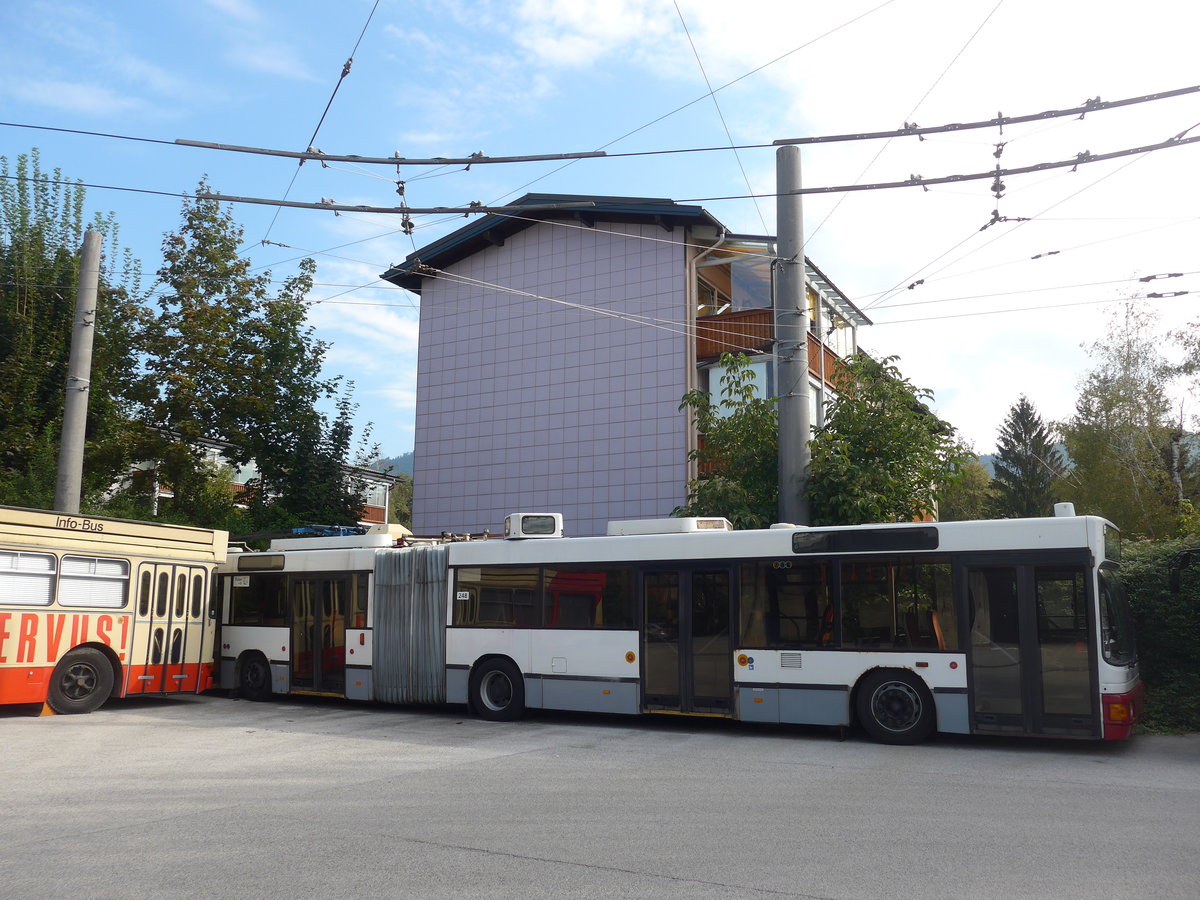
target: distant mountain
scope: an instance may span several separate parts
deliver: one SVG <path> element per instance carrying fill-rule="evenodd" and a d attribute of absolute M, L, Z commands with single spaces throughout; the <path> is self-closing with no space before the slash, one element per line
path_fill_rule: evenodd
<path fill-rule="evenodd" d="M 387 471 L 390 467 L 390 474 L 404 474 L 412 476 L 414 456 L 412 451 L 398 456 L 378 459 L 369 464 L 369 468 L 379 471 Z"/>
<path fill-rule="evenodd" d="M 979 461 L 982 466 L 987 472 L 990 477 L 995 478 L 995 473 L 994 466 L 995 454 L 986 454 L 979 456 Z"/>
<path fill-rule="evenodd" d="M 979 456 L 979 462 L 991 477 L 995 478 L 995 470 L 994 463 L 996 458 L 996 454 L 985 454 Z M 1060 442 L 1054 445 L 1057 450 L 1062 454 L 1063 460 L 1069 470 L 1072 466 L 1072 462 L 1066 451 L 1065 446 Z"/>

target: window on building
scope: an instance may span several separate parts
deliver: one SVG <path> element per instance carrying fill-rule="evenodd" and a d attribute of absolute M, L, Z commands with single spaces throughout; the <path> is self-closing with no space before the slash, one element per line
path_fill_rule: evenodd
<path fill-rule="evenodd" d="M 730 265 L 732 311 L 736 312 L 754 309 L 772 309 L 773 299 L 771 285 L 772 267 L 770 258 L 755 256 L 733 259 Z"/>

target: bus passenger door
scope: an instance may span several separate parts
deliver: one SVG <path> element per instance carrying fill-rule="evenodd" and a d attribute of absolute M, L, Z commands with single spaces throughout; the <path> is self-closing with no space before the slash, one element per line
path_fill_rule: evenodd
<path fill-rule="evenodd" d="M 681 569 L 644 572 L 642 580 L 643 600 L 643 708 L 649 710 L 728 714 L 731 707 L 732 682 L 730 592 L 731 575 L 728 569 Z"/>
<path fill-rule="evenodd" d="M 171 675 L 178 674 L 170 665 L 170 650 L 175 622 L 176 567 L 169 564 L 145 563 L 140 568 L 138 578 L 138 593 L 134 631 L 134 641 L 131 651 L 129 694 L 144 693 L 160 693 L 176 689 Z M 182 653 L 182 633 L 177 640 Z"/>
<path fill-rule="evenodd" d="M 1095 672 L 1092 607 L 1094 603 L 1087 585 L 1089 568 L 1080 563 L 1051 561 L 1038 565 L 979 565 L 966 567 L 967 607 L 970 631 L 969 664 L 973 727 L 976 732 L 1090 736 L 1100 736 Z"/>
<path fill-rule="evenodd" d="M 294 689 L 342 695 L 345 687 L 346 613 L 350 595 L 350 576 L 295 576 L 289 579 L 292 616 L 292 657 L 291 684 Z"/>

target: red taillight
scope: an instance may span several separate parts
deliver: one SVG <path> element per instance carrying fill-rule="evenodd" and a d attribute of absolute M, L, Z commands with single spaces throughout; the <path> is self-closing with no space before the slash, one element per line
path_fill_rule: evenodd
<path fill-rule="evenodd" d="M 1108 739 L 1124 739 L 1130 737 L 1134 725 L 1140 717 L 1144 695 L 1144 686 L 1139 682 L 1132 691 L 1119 694 L 1102 694 L 1103 724 L 1103 738 Z"/>
<path fill-rule="evenodd" d="M 1129 722 L 1132 718 L 1132 712 L 1129 703 L 1124 702 L 1106 703 L 1106 719 L 1115 723 Z"/>

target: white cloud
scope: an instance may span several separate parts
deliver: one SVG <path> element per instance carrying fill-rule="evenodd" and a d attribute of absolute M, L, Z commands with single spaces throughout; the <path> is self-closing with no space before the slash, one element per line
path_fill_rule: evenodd
<path fill-rule="evenodd" d="M 267 41 L 262 35 L 253 37 L 239 37 L 225 53 L 225 58 L 234 65 L 244 69 L 301 81 L 314 81 L 318 80 L 293 48 L 282 44 Z"/>
<path fill-rule="evenodd" d="M 673 31 L 678 24 L 671 6 L 652 7 L 634 0 L 608 0 L 599 4 L 593 0 L 522 0 L 513 11 L 514 23 L 511 32 L 514 41 L 528 52 L 529 56 L 544 64 L 582 68 L 593 66 L 606 56 L 640 51 L 642 45 L 652 45 Z"/>
<path fill-rule="evenodd" d="M 205 0 L 209 5 L 222 14 L 245 24 L 259 23 L 262 19 L 262 13 L 248 0 Z"/>
<path fill-rule="evenodd" d="M 98 84 L 73 82 L 62 80 L 30 80 L 14 83 L 9 79 L 7 84 L 0 82 L 0 89 L 21 102 L 72 112 L 96 116 L 111 116 L 145 108 L 145 102 L 137 98 L 121 94 Z"/>
<path fill-rule="evenodd" d="M 364 394 L 383 399 L 392 409 L 404 411 L 411 411 L 415 409 L 415 401 L 416 397 L 415 390 L 399 387 L 394 388 L 383 388 L 364 391 Z"/>

